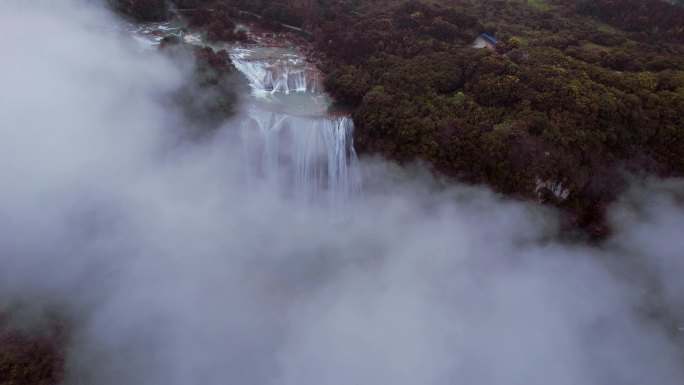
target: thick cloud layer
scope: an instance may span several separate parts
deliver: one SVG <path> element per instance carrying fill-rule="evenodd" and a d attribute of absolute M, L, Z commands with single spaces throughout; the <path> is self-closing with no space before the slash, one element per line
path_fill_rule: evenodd
<path fill-rule="evenodd" d="M 93 3 L 73 1 L 4 0 L 0 17 L 0 251 L 0 306 L 23 305 L 28 321 L 45 309 L 57 309 L 71 324 L 66 381 L 71 384 L 509 384 L 680 384 L 684 382 L 683 336 L 677 329 L 682 320 L 684 258 L 682 182 L 670 181 L 635 188 L 612 212 L 617 235 L 601 247 L 567 244 L 555 239 L 555 213 L 537 206 L 508 202 L 483 189 L 459 186 L 439 187 L 431 179 L 378 162 L 365 162 L 366 188 L 363 199 L 350 206 L 346 220 L 331 220 L 329 210 L 297 207 L 264 182 L 244 188 L 239 150 L 230 121 L 212 142 L 188 143 L 179 140 L 183 118 L 166 102 L 168 95 L 183 84 L 187 71 L 153 51 L 141 51 L 110 15 Z"/>

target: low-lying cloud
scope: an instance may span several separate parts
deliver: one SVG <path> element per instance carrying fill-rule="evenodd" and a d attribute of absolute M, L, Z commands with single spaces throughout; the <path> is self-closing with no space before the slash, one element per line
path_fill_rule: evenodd
<path fill-rule="evenodd" d="M 367 183 L 363 199 L 350 205 L 345 221 L 331 220 L 329 210 L 301 209 L 265 182 L 244 188 L 239 147 L 230 121 L 211 141 L 181 141 L 183 117 L 167 100 L 189 76 L 187 69 L 152 51 L 142 51 L 121 30 L 120 22 L 96 3 L 81 1 L 4 0 L 0 22 L 0 308 L 22 303 L 26 323 L 45 309 L 57 309 L 70 324 L 66 383 L 73 384 L 423 384 L 642 384 L 677 385 L 684 382 L 683 336 L 677 329 L 684 319 L 684 239 L 679 235 L 684 225 L 683 182 L 669 181 L 634 187 L 611 212 L 616 235 L 597 248 L 558 240 L 554 212 L 535 205 L 509 202 L 482 188 L 459 186 L 436 187 L 432 180 L 375 160 L 362 164 Z"/>

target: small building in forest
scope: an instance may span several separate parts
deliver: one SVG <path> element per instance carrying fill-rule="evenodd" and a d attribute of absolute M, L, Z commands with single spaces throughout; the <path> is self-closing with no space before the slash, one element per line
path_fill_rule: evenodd
<path fill-rule="evenodd" d="M 487 34 L 482 33 L 474 41 L 472 46 L 475 48 L 486 48 L 492 50 L 494 50 L 497 43 L 498 43 L 497 39 Z"/>

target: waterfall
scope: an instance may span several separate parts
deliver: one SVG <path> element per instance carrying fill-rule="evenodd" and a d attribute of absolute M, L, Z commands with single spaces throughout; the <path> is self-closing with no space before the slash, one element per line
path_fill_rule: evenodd
<path fill-rule="evenodd" d="M 231 54 L 232 61 L 235 67 L 248 78 L 251 87 L 255 95 L 280 92 L 287 94 L 291 92 L 311 92 L 318 93 L 322 92 L 320 77 L 318 72 L 300 56 L 290 51 L 279 49 L 259 47 L 255 48 L 238 47 L 234 49 Z"/>
<path fill-rule="evenodd" d="M 345 204 L 359 195 L 361 190 L 361 175 L 358 161 L 353 145 L 354 122 L 347 116 L 334 116 L 327 113 L 330 101 L 322 86 L 321 73 L 297 51 L 277 46 L 272 42 L 264 44 L 226 46 L 234 66 L 248 80 L 252 93 L 246 101 L 239 132 L 246 180 L 248 185 L 259 183 L 271 183 L 284 194 L 305 205 L 316 203 L 326 204 L 335 211 L 342 211 Z M 157 47 L 163 35 L 183 35 L 178 25 L 150 23 L 143 27 L 132 25 L 129 32 L 146 47 Z M 184 40 L 188 43 L 201 46 L 208 45 L 196 31 L 184 34 Z"/>
<path fill-rule="evenodd" d="M 251 180 L 256 177 L 261 177 L 274 182 L 286 193 L 302 203 L 325 202 L 337 207 L 357 197 L 361 186 L 361 176 L 352 138 L 354 127 L 353 121 L 348 117 L 316 117 L 291 115 L 281 112 L 270 111 L 256 106 L 250 106 L 247 112 L 247 118 L 243 120 L 241 130 L 242 145 L 247 177 Z"/>
<path fill-rule="evenodd" d="M 232 50 L 231 57 L 234 65 L 248 79 L 254 95 L 247 103 L 240 131 L 247 179 L 251 182 L 258 178 L 274 183 L 285 194 L 304 204 L 319 202 L 327 204 L 335 211 L 342 210 L 345 203 L 357 197 L 361 189 L 361 176 L 357 157 L 353 145 L 354 123 L 350 117 L 328 115 L 320 107 L 312 108 L 307 104 L 320 104 L 320 99 L 323 95 L 319 74 L 299 56 L 290 51 L 261 47 L 249 48 L 242 47 Z"/>

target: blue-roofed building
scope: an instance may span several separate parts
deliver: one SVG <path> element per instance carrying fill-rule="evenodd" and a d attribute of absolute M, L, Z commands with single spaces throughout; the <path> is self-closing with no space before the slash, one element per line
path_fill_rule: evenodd
<path fill-rule="evenodd" d="M 486 34 L 483 33 L 477 37 L 473 44 L 474 49 L 475 48 L 486 48 L 492 50 L 494 50 L 497 43 L 498 43 L 497 39 L 490 35 Z"/>
<path fill-rule="evenodd" d="M 497 44 L 497 39 L 487 34 L 484 34 L 484 33 L 480 35 L 486 40 L 492 43 L 493 44 Z"/>

